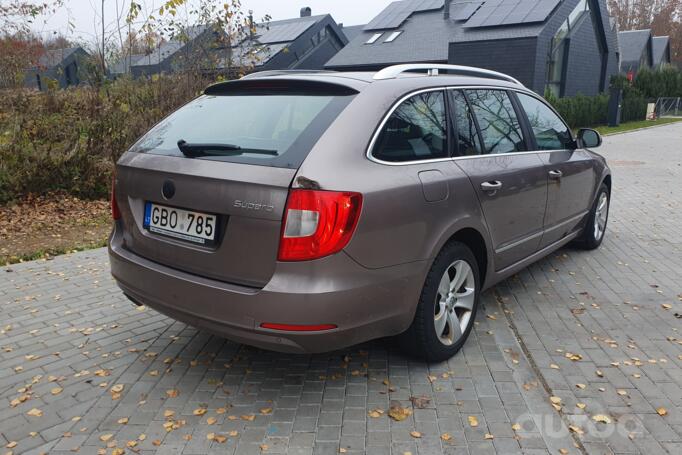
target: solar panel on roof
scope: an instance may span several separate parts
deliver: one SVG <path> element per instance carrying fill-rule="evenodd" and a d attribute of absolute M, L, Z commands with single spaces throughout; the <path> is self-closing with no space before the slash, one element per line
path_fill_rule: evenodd
<path fill-rule="evenodd" d="M 444 5 L 444 0 L 422 0 L 421 3 L 414 7 L 413 11 L 420 11 L 418 12 L 426 11 L 441 9 Z"/>
<path fill-rule="evenodd" d="M 560 0 L 539 0 L 535 5 L 528 17 L 524 20 L 527 22 L 533 22 L 544 21 L 555 8 L 559 4 Z"/>
<path fill-rule="evenodd" d="M 455 3 L 451 4 L 450 9 L 450 18 L 456 21 L 466 21 L 483 5 L 484 1 L 477 1 L 473 2 L 467 2 Z"/>
<path fill-rule="evenodd" d="M 397 1 L 390 4 L 376 17 L 365 26 L 363 30 L 376 30 L 397 28 L 412 14 L 414 6 L 414 2 L 404 1 Z"/>
<path fill-rule="evenodd" d="M 524 24 L 545 21 L 561 0 L 487 0 L 481 8 L 477 10 L 463 26 L 465 28 L 488 27 L 503 25 Z"/>
<path fill-rule="evenodd" d="M 293 41 L 314 24 L 316 20 L 307 20 L 305 21 L 298 21 L 282 24 L 271 24 L 269 30 L 265 30 L 259 38 L 259 41 L 264 44 L 278 43 L 283 42 L 289 42 Z"/>

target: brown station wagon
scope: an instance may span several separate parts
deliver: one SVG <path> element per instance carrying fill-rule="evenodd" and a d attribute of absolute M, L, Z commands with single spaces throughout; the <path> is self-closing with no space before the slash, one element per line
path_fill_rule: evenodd
<path fill-rule="evenodd" d="M 570 242 L 592 250 L 602 244 L 607 222 L 612 178 L 604 158 L 590 150 L 602 144 L 598 132 L 583 129 L 575 136 L 551 106 L 510 76 L 481 69 L 443 65 L 416 64 L 390 67 L 376 73 L 295 72 L 264 72 L 207 87 L 203 95 L 171 114 L 140 139 L 118 162 L 111 207 L 115 223 L 109 246 L 112 274 L 127 297 L 186 323 L 242 343 L 284 352 L 324 352 L 395 334 L 409 352 L 432 361 L 445 360 L 459 351 L 472 329 L 481 292 Z"/>

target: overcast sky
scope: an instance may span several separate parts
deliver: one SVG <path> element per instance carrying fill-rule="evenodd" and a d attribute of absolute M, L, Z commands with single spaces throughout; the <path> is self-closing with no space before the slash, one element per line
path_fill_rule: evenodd
<path fill-rule="evenodd" d="M 335 20 L 346 25 L 365 24 L 392 1 L 390 0 L 242 0 L 243 10 L 247 11 L 252 8 L 257 19 L 269 13 L 273 20 L 297 17 L 301 7 L 308 6 L 312 8 L 313 14 L 331 13 Z M 65 0 L 65 7 L 53 15 L 36 22 L 34 26 L 35 31 L 46 37 L 56 32 L 64 34 L 68 37 L 93 42 L 96 33 L 100 33 L 101 27 L 100 16 L 101 0 Z M 105 23 L 108 33 L 112 33 L 116 28 L 116 15 L 122 16 L 120 23 L 125 25 L 125 17 L 130 4 L 130 0 L 105 0 Z M 164 0 L 135 0 L 149 10 L 154 10 L 162 4 Z"/>

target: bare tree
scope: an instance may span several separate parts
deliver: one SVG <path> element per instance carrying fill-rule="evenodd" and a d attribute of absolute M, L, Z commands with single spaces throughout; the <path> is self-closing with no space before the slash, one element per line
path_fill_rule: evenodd
<path fill-rule="evenodd" d="M 652 29 L 654 36 L 669 36 L 671 40 L 671 48 L 673 60 L 682 60 L 682 0 L 609 0 L 610 13 L 616 17 L 620 31 L 646 29 Z"/>

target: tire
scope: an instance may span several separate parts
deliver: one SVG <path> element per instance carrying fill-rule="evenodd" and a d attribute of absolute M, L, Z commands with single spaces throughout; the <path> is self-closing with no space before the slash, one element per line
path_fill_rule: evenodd
<path fill-rule="evenodd" d="M 415 356 L 428 361 L 438 362 L 447 360 L 456 354 L 463 346 L 473 327 L 480 297 L 480 281 L 478 264 L 474 255 L 466 245 L 458 242 L 450 242 L 441 251 L 435 260 L 427 276 L 418 304 L 414 320 L 408 330 L 400 336 L 400 342 L 404 350 Z M 441 295 L 448 290 L 448 296 Z"/>
<path fill-rule="evenodd" d="M 610 191 L 606 185 L 602 184 L 598 192 L 594 203 L 580 237 L 576 240 L 575 244 L 580 248 L 586 250 L 593 250 L 599 248 L 602 243 L 606 233 L 606 229 L 608 222 L 610 203 Z"/>

